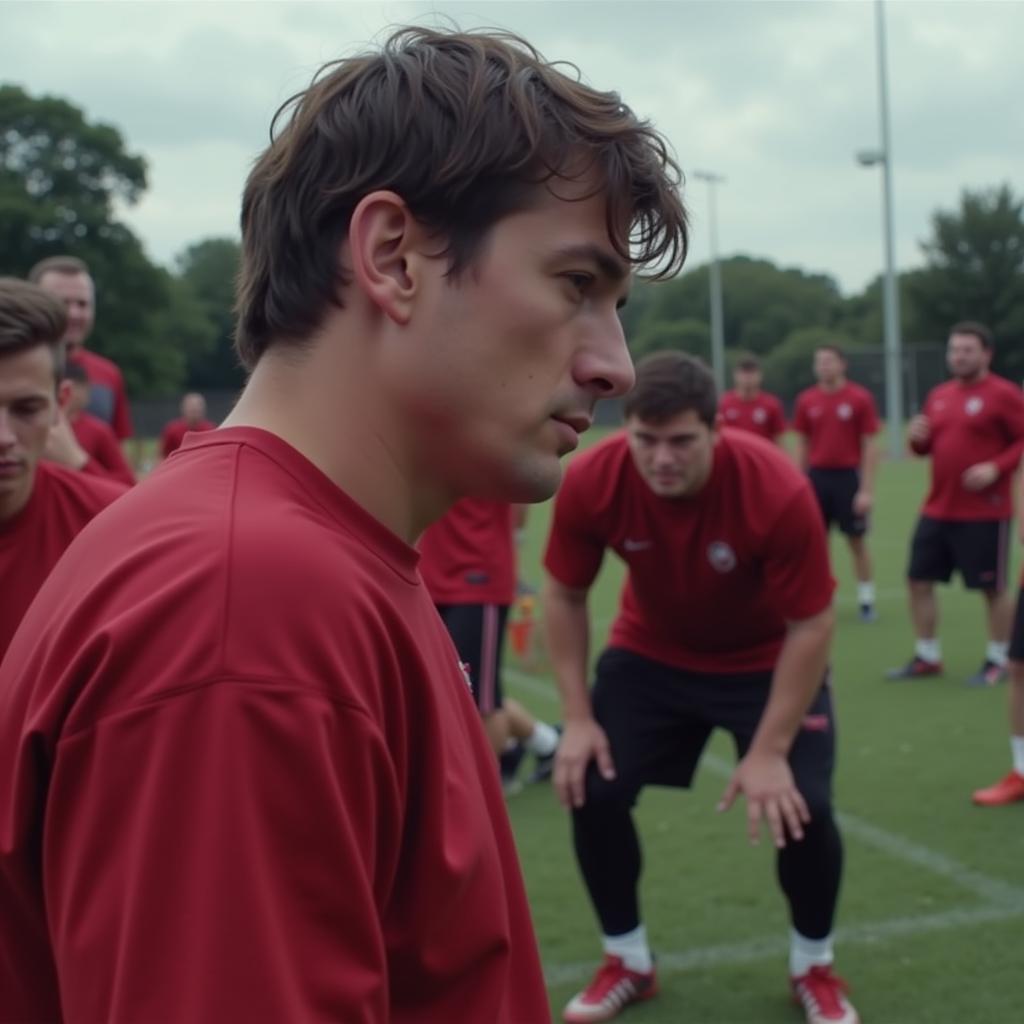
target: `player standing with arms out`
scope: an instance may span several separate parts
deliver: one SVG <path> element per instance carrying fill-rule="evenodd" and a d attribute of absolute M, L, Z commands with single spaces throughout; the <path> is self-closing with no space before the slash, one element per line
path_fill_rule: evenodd
<path fill-rule="evenodd" d="M 400 29 L 378 49 L 329 64 L 276 116 L 271 143 L 252 168 L 243 193 L 237 348 L 251 375 L 222 429 L 197 435 L 93 524 L 86 544 L 73 544 L 26 614 L 0 675 L 0 1020 L 396 1024 L 542 1024 L 550 1011 L 515 849 L 489 747 L 454 647 L 419 576 L 415 540 L 462 496 L 526 503 L 550 497 L 598 399 L 626 392 L 634 378 L 618 315 L 635 261 L 676 272 L 687 246 L 678 170 L 661 137 L 611 93 L 600 93 L 561 72 L 515 36 Z"/>
<path fill-rule="evenodd" d="M 628 1004 L 657 994 L 655 966 L 638 905 L 641 851 L 630 809 L 646 785 L 689 786 L 707 739 L 715 727 L 732 733 L 740 760 L 719 808 L 723 810 L 744 794 L 751 842 L 766 824 L 778 849 L 778 875 L 792 918 L 790 983 L 811 1024 L 858 1021 L 832 968 L 832 932 L 842 867 L 842 842 L 830 807 L 835 734 L 827 666 L 834 619 L 826 537 L 811 488 L 782 451 L 749 434 L 716 428 L 717 401 L 709 368 L 687 355 L 673 352 L 650 355 L 637 366 L 637 385 L 625 400 L 626 429 L 574 458 L 558 493 L 545 562 L 549 574 L 543 601 L 550 654 L 563 701 L 564 729 L 553 780 L 562 802 L 571 809 L 576 857 L 602 929 L 605 958 L 593 981 L 566 1006 L 563 1020 L 575 1024 L 612 1019 Z M 607 548 L 615 551 L 629 567 L 620 608 L 590 691 L 587 686 L 590 625 L 586 599 Z"/>
<path fill-rule="evenodd" d="M 190 432 L 203 432 L 215 429 L 216 424 L 206 418 L 206 402 L 203 394 L 192 392 L 183 396 L 180 406 L 180 417 L 166 424 L 161 434 L 161 457 L 166 458 L 180 447 L 186 434 Z"/>
<path fill-rule="evenodd" d="M 36 264 L 29 272 L 29 280 L 58 297 L 65 305 L 68 317 L 68 326 L 65 338 L 68 359 L 84 367 L 91 384 L 88 411 L 111 426 L 120 441 L 132 436 L 130 413 L 122 373 L 114 362 L 84 346 L 95 324 L 95 285 L 86 263 L 77 257 L 61 255 L 47 258 Z"/>
<path fill-rule="evenodd" d="M 839 346 L 825 344 L 815 351 L 813 367 L 817 383 L 798 395 L 794 416 L 797 464 L 807 472 L 828 530 L 834 522 L 846 537 L 850 548 L 857 584 L 857 598 L 861 621 L 870 622 L 877 618 L 876 597 L 871 558 L 866 539 L 872 507 L 879 452 L 875 437 L 879 428 L 875 403 L 869 391 L 847 379 L 847 359 Z"/>
<path fill-rule="evenodd" d="M 786 429 L 786 419 L 781 401 L 774 395 L 762 389 L 763 374 L 760 363 L 756 356 L 748 354 L 738 358 L 733 371 L 734 390 L 724 392 L 718 403 L 723 426 L 746 430 L 775 443 L 779 443 L 779 439 Z"/>
<path fill-rule="evenodd" d="M 501 674 L 507 619 L 516 595 L 515 521 L 521 510 L 511 504 L 467 497 L 456 503 L 443 518 L 428 527 L 420 541 L 420 572 L 470 677 L 474 697 L 496 756 L 503 757 L 512 742 L 514 751 L 519 743 L 537 759 L 534 778 L 548 777 L 560 736 L 553 726 L 535 719 L 521 704 L 504 696 Z"/>
<path fill-rule="evenodd" d="M 914 454 L 931 457 L 931 485 L 912 539 L 908 572 L 909 607 L 916 638 L 914 655 L 906 665 L 888 672 L 889 679 L 906 679 L 943 673 L 935 582 L 949 582 L 954 570 L 959 571 L 967 588 L 981 591 L 986 605 L 989 639 L 982 665 L 966 682 L 975 686 L 994 685 L 1004 680 L 1013 611 L 1012 599 L 1006 587 L 1012 510 L 1011 482 L 1024 450 L 1024 398 L 1019 387 L 990 372 L 993 346 L 990 330 L 980 323 L 964 322 L 952 326 L 947 345 L 947 364 L 953 379 L 934 388 L 928 395 L 922 412 L 909 425 L 909 443 Z"/>
<path fill-rule="evenodd" d="M 123 485 L 42 460 L 58 412 L 58 386 L 64 354 L 62 339 L 67 324 L 63 304 L 37 286 L 11 278 L 0 278 L 0 581 L 0 661 L 30 603 L 67 547 L 88 522 L 127 489 Z"/>

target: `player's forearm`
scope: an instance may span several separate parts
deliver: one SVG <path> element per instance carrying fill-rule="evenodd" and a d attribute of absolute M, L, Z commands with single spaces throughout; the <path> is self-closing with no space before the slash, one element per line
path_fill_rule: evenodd
<path fill-rule="evenodd" d="M 779 656 L 773 676 L 769 699 L 750 749 L 778 755 L 787 755 L 806 711 L 822 683 L 827 665 L 834 626 L 834 613 L 830 608 L 816 616 L 791 625 Z"/>
<path fill-rule="evenodd" d="M 549 579 L 544 586 L 542 597 L 544 626 L 548 652 L 554 671 L 556 683 L 561 698 L 564 721 L 588 718 L 592 715 L 587 678 L 587 669 L 589 650 L 589 617 L 585 592 L 570 591 Z"/>
<path fill-rule="evenodd" d="M 873 495 L 877 474 L 877 469 L 880 457 L 880 449 L 876 439 L 872 437 L 864 439 L 862 454 L 860 489 Z"/>

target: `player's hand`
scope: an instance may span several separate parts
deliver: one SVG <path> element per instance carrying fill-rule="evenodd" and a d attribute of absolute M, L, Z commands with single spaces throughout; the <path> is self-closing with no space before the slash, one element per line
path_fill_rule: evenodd
<path fill-rule="evenodd" d="M 776 847 L 781 849 L 786 845 L 787 836 L 795 842 L 803 838 L 803 826 L 810 822 L 810 815 L 805 801 L 795 784 L 787 759 L 781 755 L 761 754 L 750 751 L 738 764 L 718 806 L 719 811 L 727 811 L 741 792 L 746 797 L 748 834 L 751 844 L 759 844 L 762 821 L 767 824 Z"/>
<path fill-rule="evenodd" d="M 852 507 L 854 514 L 860 517 L 865 516 L 869 513 L 873 505 L 873 497 L 871 493 L 864 490 L 858 490 L 853 498 Z"/>
<path fill-rule="evenodd" d="M 925 443 L 930 439 L 931 433 L 931 428 L 929 418 L 922 414 L 917 414 L 910 420 L 908 431 L 908 437 L 911 442 L 920 443 Z"/>
<path fill-rule="evenodd" d="M 598 769 L 603 777 L 609 780 L 616 776 L 607 735 L 594 718 L 565 722 L 555 759 L 553 784 L 560 803 L 566 808 L 583 806 L 585 801 L 585 780 L 587 767 L 592 759 L 596 761 Z"/>
<path fill-rule="evenodd" d="M 982 462 L 969 467 L 962 473 L 962 483 L 967 490 L 975 492 L 985 489 L 997 480 L 999 476 L 999 469 L 993 462 Z"/>
<path fill-rule="evenodd" d="M 46 446 L 43 453 L 44 458 L 76 470 L 82 469 L 89 460 L 89 456 L 79 444 L 63 410 L 58 410 L 57 422 L 50 428 Z"/>

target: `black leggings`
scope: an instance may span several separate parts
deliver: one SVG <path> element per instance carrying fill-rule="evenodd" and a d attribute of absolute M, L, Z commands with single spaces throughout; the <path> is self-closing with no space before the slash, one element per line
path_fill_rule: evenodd
<path fill-rule="evenodd" d="M 641 923 L 638 888 L 642 865 L 642 852 L 629 804 L 624 802 L 595 801 L 573 812 L 574 843 L 579 866 L 605 935 L 619 935 L 634 930 Z M 777 874 L 780 885 L 788 901 L 793 928 L 805 938 L 824 939 L 832 931 L 842 872 L 843 850 L 841 838 L 830 809 L 812 810 L 812 821 L 806 826 L 803 841 L 789 843 L 777 854 Z"/>

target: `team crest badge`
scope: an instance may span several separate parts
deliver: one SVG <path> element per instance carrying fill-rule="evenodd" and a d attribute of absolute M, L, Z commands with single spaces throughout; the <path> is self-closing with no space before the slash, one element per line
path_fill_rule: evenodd
<path fill-rule="evenodd" d="M 837 408 L 837 414 L 840 419 L 845 420 L 851 419 L 853 412 L 852 406 L 848 403 L 843 402 Z"/>
<path fill-rule="evenodd" d="M 735 420 L 739 416 L 738 410 L 732 408 L 728 408 L 725 414 L 727 419 Z"/>
<path fill-rule="evenodd" d="M 767 413 L 764 409 L 759 407 L 754 410 L 752 416 L 754 422 L 760 424 L 764 423 L 767 417 Z"/>
<path fill-rule="evenodd" d="M 708 546 L 707 553 L 709 562 L 716 571 L 724 574 L 733 570 L 737 563 L 736 554 L 729 544 L 723 541 L 715 541 Z"/>
<path fill-rule="evenodd" d="M 970 398 L 969 398 L 965 404 L 965 411 L 968 416 L 976 416 L 982 409 L 984 405 L 984 400 L 980 397 L 975 396 Z"/>

